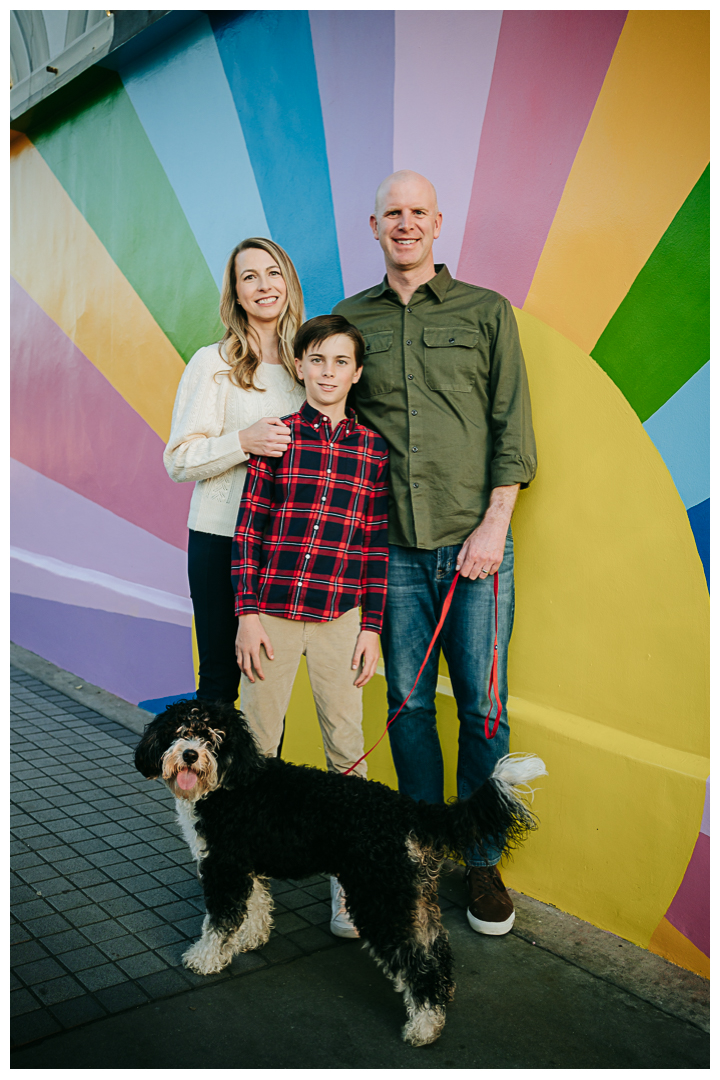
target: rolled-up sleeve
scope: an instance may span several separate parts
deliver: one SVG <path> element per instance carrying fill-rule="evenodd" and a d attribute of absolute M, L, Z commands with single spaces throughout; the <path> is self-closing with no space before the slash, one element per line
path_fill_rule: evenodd
<path fill-rule="evenodd" d="M 518 484 L 526 488 L 536 474 L 537 458 L 527 375 L 515 316 L 509 301 L 500 298 L 490 328 L 492 335 L 490 379 L 492 450 L 490 465 L 491 488 Z"/>

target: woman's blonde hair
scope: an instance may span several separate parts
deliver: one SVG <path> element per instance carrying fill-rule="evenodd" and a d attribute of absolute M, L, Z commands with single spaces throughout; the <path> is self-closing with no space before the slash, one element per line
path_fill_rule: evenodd
<path fill-rule="evenodd" d="M 226 330 L 221 344 L 225 345 L 226 358 L 230 368 L 230 379 L 243 390 L 263 389 L 254 385 L 254 376 L 261 362 L 251 344 L 247 314 L 238 301 L 235 263 L 238 253 L 250 249 L 259 249 L 269 253 L 279 266 L 286 285 L 287 293 L 286 301 L 278 320 L 279 353 L 282 364 L 294 380 L 298 381 L 294 362 L 293 341 L 296 333 L 303 321 L 303 297 L 298 275 L 290 258 L 282 248 L 270 239 L 254 237 L 243 240 L 233 249 L 224 272 L 220 304 L 220 317 Z"/>

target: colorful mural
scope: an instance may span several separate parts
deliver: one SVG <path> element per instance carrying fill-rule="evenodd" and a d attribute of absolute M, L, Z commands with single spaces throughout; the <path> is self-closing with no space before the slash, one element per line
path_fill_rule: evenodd
<path fill-rule="evenodd" d="M 172 485 L 161 464 L 174 398 L 184 365 L 199 346 L 219 339 L 218 291 L 227 254 L 244 235 L 269 235 L 289 251 L 300 273 L 309 317 L 381 279 L 384 265 L 367 223 L 376 185 L 395 168 L 414 168 L 434 180 L 445 219 L 435 253 L 459 278 L 503 292 L 516 308 L 531 384 L 540 469 L 516 510 L 517 611 L 510 670 L 513 748 L 541 753 L 550 773 L 534 801 L 543 826 L 507 869 L 508 883 L 706 975 L 709 965 L 707 750 L 709 533 L 708 140 L 708 13 L 701 11 L 271 11 L 200 13 L 144 53 L 117 51 L 19 120 L 12 138 L 12 638 L 17 643 L 132 702 L 146 705 L 195 690 L 192 621 L 185 566 L 190 485 Z M 304 675 L 290 705 L 285 753 L 317 765 L 324 759 Z M 438 712 L 452 794 L 456 721 L 446 668 L 438 686 Z M 384 728 L 384 680 L 378 675 L 365 691 L 367 744 Z M 370 758 L 370 776 L 395 783 L 385 742 Z"/>

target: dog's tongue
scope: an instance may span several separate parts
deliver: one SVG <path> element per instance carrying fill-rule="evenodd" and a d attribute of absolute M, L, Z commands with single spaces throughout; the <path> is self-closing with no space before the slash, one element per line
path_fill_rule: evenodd
<path fill-rule="evenodd" d="M 176 778 L 178 786 L 183 790 L 190 790 L 195 786 L 197 779 L 197 774 L 190 770 L 186 769 L 179 771 Z"/>

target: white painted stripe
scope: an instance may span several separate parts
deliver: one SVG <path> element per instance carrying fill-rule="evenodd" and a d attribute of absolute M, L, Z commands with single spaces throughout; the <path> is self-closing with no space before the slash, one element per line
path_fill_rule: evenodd
<path fill-rule="evenodd" d="M 192 615 L 192 603 L 190 599 L 169 592 L 133 582 L 99 571 L 71 564 L 52 557 L 11 546 L 10 550 L 11 558 L 58 576 L 97 585 L 123 595 L 147 602 L 159 607 Z"/>

